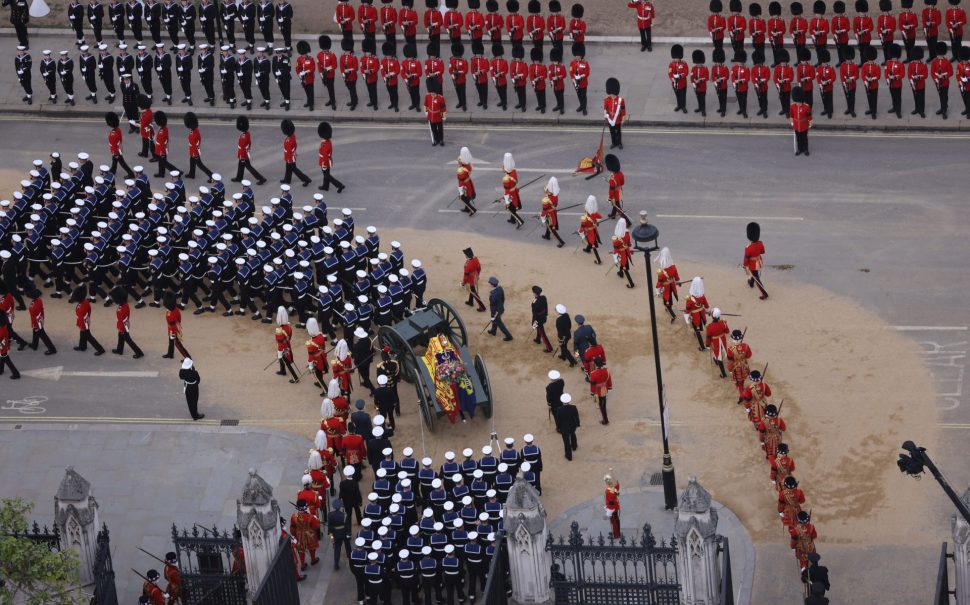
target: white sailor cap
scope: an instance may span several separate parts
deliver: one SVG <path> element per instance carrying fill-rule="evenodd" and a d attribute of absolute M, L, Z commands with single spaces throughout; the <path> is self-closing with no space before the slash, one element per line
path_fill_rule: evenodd
<path fill-rule="evenodd" d="M 372 436 L 377 437 L 383 436 L 384 432 L 383 428 L 378 426 L 372 429 Z"/>
<path fill-rule="evenodd" d="M 370 234 L 374 234 L 377 232 L 377 228 L 374 226 L 367 226 L 366 231 L 366 232 Z"/>
<path fill-rule="evenodd" d="M 293 225 L 291 224 L 284 224 L 282 228 L 285 232 L 289 232 L 293 230 Z"/>
<path fill-rule="evenodd" d="M 241 257 L 234 259 L 235 264 L 240 265 L 246 264 L 245 263 L 245 259 Z"/>
<path fill-rule="evenodd" d="M 379 260 L 375 258 L 371 258 L 368 262 L 372 267 L 376 267 L 380 262 Z"/>
<path fill-rule="evenodd" d="M 360 245 L 364 244 L 366 240 L 363 236 L 357 235 L 354 239 L 355 243 L 359 245 Z"/>
<path fill-rule="evenodd" d="M 179 253 L 178 257 L 180 261 L 188 261 L 190 256 L 186 253 Z"/>
<path fill-rule="evenodd" d="M 305 276 L 302 272 L 294 272 L 293 277 L 297 280 L 303 280 Z"/>
<path fill-rule="evenodd" d="M 352 212 L 349 208 L 342 208 L 341 212 L 343 216 L 347 217 L 351 216 Z"/>
<path fill-rule="evenodd" d="M 171 170 L 169 173 L 171 177 L 176 178 L 177 178 L 180 176 L 180 172 L 177 170 Z"/>
<path fill-rule="evenodd" d="M 249 187 L 253 184 L 252 183 L 251 181 L 247 179 L 243 179 L 240 183 L 242 187 Z"/>
<path fill-rule="evenodd" d="M 204 235 L 204 232 L 200 229 L 194 229 L 192 233 L 192 235 L 196 237 L 200 237 Z"/>
<path fill-rule="evenodd" d="M 68 51 L 66 50 L 63 50 L 59 51 L 59 53 L 61 56 L 66 56 L 68 55 Z"/>
<path fill-rule="evenodd" d="M 81 161 L 87 161 L 90 157 L 88 153 L 84 152 L 80 152 L 77 156 Z"/>
<path fill-rule="evenodd" d="M 338 218 L 333 221 L 334 227 L 338 228 L 343 226 L 343 220 Z"/>
<path fill-rule="evenodd" d="M 385 253 L 381 252 L 379 253 L 378 254 L 378 259 L 381 263 L 382 262 L 388 259 L 388 255 Z"/>
<path fill-rule="evenodd" d="M 248 248 L 246 251 L 247 255 L 251 256 L 255 256 L 257 253 L 257 251 L 256 250 L 252 248 Z"/>
<path fill-rule="evenodd" d="M 193 249 L 198 247 L 198 242 L 194 241 L 196 240 L 191 240 L 188 242 L 188 246 Z"/>
<path fill-rule="evenodd" d="M 283 264 L 283 260 L 281 258 L 277 257 L 272 260 L 274 265 L 280 266 Z"/>
<path fill-rule="evenodd" d="M 398 249 L 402 246 L 401 245 L 398 241 L 392 241 L 390 244 L 391 248 L 394 249 Z"/>
<path fill-rule="evenodd" d="M 207 261 L 209 264 L 213 264 L 217 263 L 219 259 L 217 257 L 213 256 L 209 256 L 208 258 L 207 256 Z"/>
<path fill-rule="evenodd" d="M 523 437 L 523 441 L 527 444 L 531 444 L 534 440 L 534 436 L 531 434 L 525 434 Z"/>
<path fill-rule="evenodd" d="M 231 46 L 227 44 L 226 45 L 222 45 L 219 50 L 226 51 L 232 50 L 232 46 Z"/>
<path fill-rule="evenodd" d="M 291 185 L 285 183 L 280 185 L 280 190 L 284 192 L 287 192 L 291 190 Z"/>
<path fill-rule="evenodd" d="M 77 170 L 79 168 L 79 164 L 73 161 L 68 163 L 68 167 L 73 170 Z"/>
<path fill-rule="evenodd" d="M 216 246 L 217 250 L 222 251 L 226 250 L 227 248 L 226 244 L 219 242 L 221 243 L 217 243 Z"/>
<path fill-rule="evenodd" d="M 463 477 L 460 473 L 456 473 L 452 475 L 451 479 L 453 483 L 459 483 L 463 481 Z"/>
<path fill-rule="evenodd" d="M 462 455 L 466 457 L 471 457 L 474 453 L 473 449 L 471 448 L 464 448 L 462 452 Z"/>
<path fill-rule="evenodd" d="M 43 55 L 51 55 L 51 50 L 44 49 L 42 52 Z M 59 155 L 55 155 L 53 154 L 58 152 L 55 152 L 51 154 L 51 157 L 59 157 Z"/>
<path fill-rule="evenodd" d="M 398 276 L 392 274 L 388 276 L 388 281 L 393 284 L 398 282 L 399 280 Z"/>
<path fill-rule="evenodd" d="M 388 291 L 387 290 L 386 286 L 382 285 L 378 285 L 377 289 L 380 294 L 384 294 Z"/>
<path fill-rule="evenodd" d="M 79 48 L 80 51 L 82 52 L 86 52 L 89 50 L 89 46 L 85 44 L 82 44 Z"/>
<path fill-rule="evenodd" d="M 118 48 L 122 50 L 124 50 L 128 48 L 127 43 L 126 45 L 123 41 L 122 43 L 119 43 Z"/>
<path fill-rule="evenodd" d="M 345 240 L 340 242 L 340 247 L 343 249 L 349 249 L 351 246 L 349 242 Z"/>
<path fill-rule="evenodd" d="M 241 48 L 236 50 L 237 54 L 244 55 L 245 55 L 247 51 L 244 49 Z M 164 46 L 163 44 L 162 46 Z"/>
<path fill-rule="evenodd" d="M 266 51 L 266 47 L 262 46 L 260 46 L 256 48 L 257 52 L 264 52 Z"/>
<path fill-rule="evenodd" d="M 482 447 L 481 451 L 483 455 L 487 456 L 491 455 L 492 451 L 492 450 L 491 446 L 487 445 Z"/>
<path fill-rule="evenodd" d="M 273 268 L 271 264 L 264 264 L 263 267 L 264 272 L 272 272 L 273 270 Z"/>
<path fill-rule="evenodd" d="M 568 393 L 563 393 L 560 397 L 560 402 L 564 404 L 570 404 L 572 399 L 570 394 Z"/>
<path fill-rule="evenodd" d="M 204 50 L 208 49 L 209 47 L 209 45 L 205 43 L 203 43 L 199 45 L 199 49 Z"/>
<path fill-rule="evenodd" d="M 328 283 L 335 284 L 337 281 L 337 276 L 332 274 L 327 276 L 327 279 Z"/>
<path fill-rule="evenodd" d="M 182 50 L 186 50 L 187 46 L 183 43 L 179 43 L 176 48 L 181 51 Z"/>
<path fill-rule="evenodd" d="M 328 255 L 332 255 L 334 252 L 333 248 L 329 246 L 325 246 L 323 250 L 324 254 Z"/>

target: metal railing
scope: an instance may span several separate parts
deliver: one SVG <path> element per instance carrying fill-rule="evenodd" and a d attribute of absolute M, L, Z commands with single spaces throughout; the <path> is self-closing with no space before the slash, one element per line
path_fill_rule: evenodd
<path fill-rule="evenodd" d="M 276 554 L 267 573 L 262 579 L 253 596 L 252 605 L 299 605 L 300 601 L 299 591 L 296 581 L 296 570 L 289 538 L 281 538 Z"/>
<path fill-rule="evenodd" d="M 734 596 L 730 554 L 729 539 L 725 536 L 718 536 L 719 540 L 720 566 L 720 592 L 719 605 L 734 605 L 735 601 Z"/>
<path fill-rule="evenodd" d="M 948 558 L 952 558 L 953 554 L 948 554 L 947 549 L 947 542 L 943 542 L 941 548 L 935 592 L 935 596 L 933 601 L 934 605 L 951 605 L 950 595 L 955 593 L 955 591 L 950 591 L 949 584 Z"/>
<path fill-rule="evenodd" d="M 507 605 L 510 591 L 509 570 L 508 554 L 506 538 L 503 532 L 498 534 L 495 544 L 495 551 L 490 564 L 485 588 L 483 592 L 482 603 L 486 605 Z"/>

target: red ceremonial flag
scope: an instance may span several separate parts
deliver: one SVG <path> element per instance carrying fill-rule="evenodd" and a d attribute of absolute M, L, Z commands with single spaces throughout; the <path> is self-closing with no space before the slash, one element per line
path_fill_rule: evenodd
<path fill-rule="evenodd" d="M 591 174 L 587 178 L 587 180 L 594 177 L 603 171 L 603 158 L 604 132 L 601 132 L 601 137 L 598 148 L 592 157 L 583 157 L 580 161 L 572 176 L 582 174 Z"/>

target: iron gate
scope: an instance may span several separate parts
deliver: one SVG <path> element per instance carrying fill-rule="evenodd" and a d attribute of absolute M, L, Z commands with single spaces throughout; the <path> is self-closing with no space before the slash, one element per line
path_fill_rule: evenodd
<path fill-rule="evenodd" d="M 97 535 L 95 556 L 92 573 L 94 578 L 94 595 L 90 605 L 118 605 L 118 599 L 115 586 L 115 575 L 111 558 L 109 534 L 108 529 L 104 523 Z"/>
<path fill-rule="evenodd" d="M 296 578 L 296 571 L 292 547 L 289 538 L 283 537 L 280 541 L 277 552 L 268 571 L 257 588 L 253 597 L 253 605 L 299 605 L 300 599 Z"/>
<path fill-rule="evenodd" d="M 246 580 L 244 572 L 237 572 L 239 565 L 234 559 L 241 550 L 241 533 L 234 527 L 231 534 L 225 530 L 221 532 L 215 527 L 210 529 L 194 525 L 191 532 L 183 529 L 181 535 L 173 523 L 172 536 L 181 572 L 182 604 L 187 605 L 247 605 Z"/>
<path fill-rule="evenodd" d="M 556 605 L 680 605 L 680 588 L 677 571 L 675 538 L 671 537 L 669 544 L 663 539 L 658 545 L 648 522 L 637 539 L 629 540 L 623 535 L 618 539 L 600 534 L 597 538 L 584 538 L 580 532 L 578 523 L 573 521 L 567 540 L 560 536 L 558 542 L 550 536 L 546 546 L 552 555 L 552 568 L 551 581 Z"/>
<path fill-rule="evenodd" d="M 498 534 L 494 545 L 495 551 L 491 560 L 482 599 L 483 605 L 507 605 L 511 589 L 507 542 L 504 531 Z"/>

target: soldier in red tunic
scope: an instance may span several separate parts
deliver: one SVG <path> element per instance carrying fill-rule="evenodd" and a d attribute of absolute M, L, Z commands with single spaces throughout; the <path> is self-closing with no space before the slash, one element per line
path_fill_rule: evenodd
<path fill-rule="evenodd" d="M 114 173 L 119 165 L 126 170 L 126 179 L 130 179 L 134 178 L 134 174 L 124 158 L 122 149 L 123 141 L 123 136 L 120 127 L 120 120 L 117 114 L 112 111 L 105 114 L 106 123 L 110 130 L 108 136 L 109 152 L 112 158 L 112 162 L 110 166 L 110 171 Z"/>
<path fill-rule="evenodd" d="M 687 114 L 686 101 L 686 89 L 689 72 L 687 63 L 683 59 L 684 53 L 683 46 L 676 44 L 671 47 L 670 55 L 672 59 L 668 65 L 668 75 L 675 97 L 676 104 L 674 111 L 681 111 Z M 639 3 L 642 0 L 634 0 Z"/>
<path fill-rule="evenodd" d="M 122 287 L 117 286 L 111 290 L 111 298 L 117 306 L 116 313 L 116 326 L 118 333 L 118 338 L 116 348 L 111 351 L 118 356 L 124 354 L 124 350 L 125 344 L 128 344 L 134 352 L 133 358 L 138 359 L 144 356 L 143 352 L 132 339 L 130 333 L 130 307 L 128 303 L 126 290 Z"/>
<path fill-rule="evenodd" d="M 275 336 L 279 366 L 278 375 L 285 376 L 288 370 L 292 377 L 289 382 L 294 383 L 299 382 L 299 377 L 293 365 L 293 356 L 291 344 L 292 334 L 292 328 L 289 323 L 286 309 L 281 305 L 277 310 L 276 322 L 278 326 L 275 331 Z"/>
<path fill-rule="evenodd" d="M 620 536 L 620 483 L 612 477 L 612 467 L 609 473 L 604 476 L 605 489 L 604 496 L 604 509 L 610 520 L 613 539 L 618 539 Z"/>
<path fill-rule="evenodd" d="M 461 147 L 457 161 L 457 166 L 456 175 L 458 183 L 458 193 L 460 201 L 464 204 L 462 211 L 468 213 L 472 217 L 477 211 L 473 203 L 476 197 L 475 187 L 471 177 L 472 169 L 472 157 L 468 147 Z"/>
<path fill-rule="evenodd" d="M 304 40 L 296 42 L 296 48 L 299 55 L 296 60 L 295 65 L 295 71 L 307 99 L 304 105 L 312 112 L 314 108 L 314 87 L 316 67 L 316 63 L 313 57 L 309 54 L 311 50 L 309 43 Z"/>
<path fill-rule="evenodd" d="M 321 430 L 325 432 L 327 437 L 327 447 L 335 452 L 343 452 L 343 441 L 347 429 L 345 421 L 336 414 L 332 401 L 328 399 L 324 399 L 321 405 Z"/>
<path fill-rule="evenodd" d="M 764 288 L 761 276 L 761 269 L 763 265 L 763 256 L 765 253 L 765 248 L 760 239 L 760 226 L 757 222 L 752 222 L 747 225 L 746 230 L 747 237 L 750 243 L 745 247 L 743 261 L 743 266 L 748 277 L 748 284 L 751 289 L 757 286 L 761 293 L 760 300 L 767 299 L 768 295 Z"/>
<path fill-rule="evenodd" d="M 293 559 L 295 575 L 298 582 L 307 578 L 306 574 L 301 574 L 300 563 L 297 553 L 297 546 L 298 542 L 297 538 L 287 531 L 287 524 L 285 519 L 281 517 L 280 519 L 281 531 L 281 539 L 285 539 L 290 543 L 290 547 Z M 305 565 L 303 567 L 305 570 Z"/>
<path fill-rule="evenodd" d="M 616 148 L 623 149 L 622 138 L 622 124 L 628 120 L 624 98 L 620 96 L 620 82 L 615 78 L 608 78 L 606 82 L 606 91 L 607 95 L 604 100 L 603 106 L 605 119 L 611 135 L 611 149 Z"/>
<path fill-rule="evenodd" d="M 705 343 L 711 350 L 712 359 L 718 367 L 723 379 L 727 376 L 724 364 L 726 358 L 727 340 L 727 336 L 730 332 L 726 321 L 722 319 L 720 309 L 715 307 L 711 312 L 711 322 L 707 325 Z"/>
<path fill-rule="evenodd" d="M 147 572 L 145 576 L 146 580 L 143 584 L 143 588 L 142 597 L 147 598 L 150 605 L 166 605 L 166 596 L 157 585 L 160 575 L 157 570 L 152 569 Z"/>
<path fill-rule="evenodd" d="M 772 483 L 780 490 L 788 476 L 790 476 L 796 469 L 794 460 L 790 457 L 788 444 L 780 443 L 778 446 L 776 455 L 769 458 L 769 463 L 771 467 L 771 471 L 770 475 Z"/>
<path fill-rule="evenodd" d="M 619 218 L 616 223 L 612 240 L 613 252 L 613 260 L 618 269 L 617 275 L 622 278 L 625 277 L 627 281 L 627 287 L 633 289 L 635 286 L 629 270 L 632 254 L 632 248 L 630 235 L 624 218 Z"/>
<path fill-rule="evenodd" d="M 522 207 L 518 186 L 519 180 L 514 159 L 511 153 L 505 153 L 503 159 L 503 166 L 504 174 L 502 178 L 502 183 L 504 192 L 503 199 L 504 205 L 510 214 L 510 216 L 507 222 L 515 224 L 517 229 L 521 227 L 524 222 L 522 218 L 517 213 Z"/>
<path fill-rule="evenodd" d="M 289 184 L 293 175 L 300 178 L 304 187 L 308 186 L 312 180 L 304 174 L 296 165 L 298 144 L 295 135 L 295 127 L 292 121 L 286 119 L 281 121 L 281 130 L 284 135 L 283 148 L 283 155 L 285 166 L 284 178 L 280 182 L 284 184 Z"/>
<path fill-rule="evenodd" d="M 920 115 L 921 118 L 925 118 L 925 96 L 926 82 L 929 76 L 928 65 L 923 61 L 924 53 L 922 47 L 915 47 L 911 52 L 912 59 L 909 64 L 907 69 L 907 73 L 913 94 L 914 104 L 914 109 L 910 115 Z"/>
<path fill-rule="evenodd" d="M 361 470 L 364 466 L 367 459 L 367 450 L 365 442 L 362 436 L 352 431 L 343 438 L 340 452 L 346 465 L 354 469 L 354 478 L 359 481 L 361 474 Z M 344 470 L 346 474 L 346 467 Z"/>
<path fill-rule="evenodd" d="M 340 339 L 334 349 L 335 356 L 331 365 L 332 372 L 334 379 L 338 381 L 341 393 L 348 395 L 352 392 L 352 383 L 351 379 L 353 371 L 353 364 L 348 345 L 345 339 Z"/>
<path fill-rule="evenodd" d="M 653 4 L 650 0 L 632 0 L 627 3 L 627 8 L 635 8 L 637 20 L 636 23 L 639 31 L 641 44 L 641 52 L 648 51 L 652 52 L 652 24 L 655 17 L 655 8 Z"/>
<path fill-rule="evenodd" d="M 73 349 L 76 351 L 85 351 L 89 342 L 94 347 L 96 357 L 102 355 L 105 351 L 101 344 L 92 336 L 90 329 L 91 303 L 88 299 L 88 289 L 87 284 L 81 283 L 73 292 L 70 301 L 76 303 L 75 313 L 76 315 L 76 325 L 79 331 L 79 340 L 78 345 Z"/>
<path fill-rule="evenodd" d="M 669 248 L 665 247 L 660 250 L 658 260 L 660 267 L 657 271 L 657 280 L 655 286 L 657 295 L 661 296 L 665 308 L 671 317 L 671 324 L 675 321 L 677 316 L 673 310 L 673 300 L 679 300 L 678 293 L 678 284 L 680 277 L 677 271 L 676 265 L 673 263 Z"/>
<path fill-rule="evenodd" d="M 310 338 L 306 341 L 305 345 L 307 349 L 307 368 L 312 371 L 316 379 L 316 384 L 321 390 L 320 396 L 326 395 L 325 386 L 325 381 L 323 375 L 329 371 L 326 355 L 326 338 L 320 331 L 317 319 L 312 317 L 307 320 L 306 328 Z"/>
<path fill-rule="evenodd" d="M 314 497 L 307 501 L 315 501 L 317 509 L 322 510 L 323 514 L 318 517 L 325 522 L 329 510 L 328 501 L 328 490 L 332 488 L 332 482 L 319 451 L 313 449 L 309 451 L 307 472 L 310 479 L 309 487 Z M 325 449 L 326 452 L 332 456 L 329 449 Z"/>
<path fill-rule="evenodd" d="M 607 359 L 604 346 L 600 343 L 595 341 L 583 352 L 581 362 L 582 360 L 583 369 L 587 376 L 596 368 L 597 360 L 606 363 Z"/>
<path fill-rule="evenodd" d="M 9 356 L 10 345 L 11 341 L 9 329 L 9 319 L 5 313 L 0 312 L 0 376 L 4 372 L 4 368 L 8 367 L 11 372 L 10 378 L 16 380 L 20 378 L 20 374 L 18 370 L 12 362 Z"/>
<path fill-rule="evenodd" d="M 598 230 L 598 226 L 603 216 L 598 211 L 598 205 L 595 196 L 589 195 L 584 207 L 585 212 L 581 218 L 578 232 L 586 244 L 584 251 L 586 254 L 592 252 L 595 257 L 594 263 L 598 265 L 602 262 L 598 252 L 598 248 L 601 242 Z"/>
<path fill-rule="evenodd" d="M 745 384 L 749 374 L 749 360 L 752 356 L 752 352 L 750 346 L 743 342 L 744 335 L 742 331 L 736 329 L 731 332 L 731 342 L 728 346 L 727 351 L 727 370 L 731 374 L 738 391 L 739 401 L 744 390 Z"/>
<path fill-rule="evenodd" d="M 906 78 L 906 68 L 900 60 L 902 52 L 901 48 L 898 44 L 890 43 L 887 50 L 888 52 L 884 71 L 892 102 L 889 113 L 895 113 L 900 120 L 902 116 L 902 105 L 901 100 L 902 86 L 903 82 Z"/>
<path fill-rule="evenodd" d="M 336 72 L 338 65 L 338 60 L 336 54 L 331 50 L 332 42 L 329 36 L 325 35 L 321 35 L 317 41 L 321 50 L 316 54 L 317 69 L 320 73 L 321 82 L 325 86 L 328 96 L 328 102 L 324 105 L 336 109 L 334 85 Z"/>
<path fill-rule="evenodd" d="M 747 53 L 743 50 L 738 50 L 731 61 L 735 64 L 731 66 L 730 77 L 736 96 L 739 107 L 737 114 L 747 118 L 747 98 L 750 80 L 750 71 L 745 63 L 747 60 Z"/>
<path fill-rule="evenodd" d="M 730 15 L 726 18 L 727 29 L 733 51 L 736 57 L 743 49 L 747 26 L 747 22 L 745 18 L 741 13 L 743 7 L 740 0 L 729 0 L 729 9 Z"/>
<path fill-rule="evenodd" d="M 704 285 L 701 277 L 695 276 L 692 280 L 689 290 L 689 294 L 685 300 L 685 310 L 684 319 L 692 328 L 698 343 L 700 351 L 704 351 L 706 348 L 702 334 L 707 322 L 707 311 L 709 304 L 706 298 Z"/>
<path fill-rule="evenodd" d="M 474 254 L 472 248 L 467 248 L 462 251 L 466 258 L 463 271 L 463 277 L 461 283 L 462 288 L 467 290 L 469 294 L 468 298 L 465 302 L 466 305 L 471 306 L 477 302 L 479 312 L 484 312 L 486 308 L 478 292 L 478 282 L 482 268 L 480 262 Z"/>
<path fill-rule="evenodd" d="M 761 434 L 762 446 L 766 454 L 766 458 L 769 459 L 777 454 L 777 447 L 782 441 L 783 434 L 786 429 L 786 425 L 783 419 L 779 418 L 779 410 L 772 404 L 768 404 L 765 409 L 764 418 L 759 422 L 758 429 Z"/>
<path fill-rule="evenodd" d="M 725 64 L 725 54 L 723 49 L 716 49 L 712 51 L 712 60 L 713 64 L 710 69 L 710 77 L 713 84 L 718 102 L 718 112 L 723 118 L 726 114 L 727 96 L 727 85 L 730 78 L 730 71 Z"/>
<path fill-rule="evenodd" d="M 557 247 L 562 248 L 565 244 L 559 235 L 558 206 L 560 187 L 557 179 L 554 176 L 549 179 L 544 189 L 545 194 L 541 202 L 541 208 L 539 216 L 546 228 L 542 238 L 548 240 L 554 236 L 558 243 Z"/>
<path fill-rule="evenodd" d="M 464 48 L 460 41 L 453 42 L 451 48 L 452 56 L 449 62 L 448 71 L 453 83 L 458 101 L 456 108 L 467 112 L 466 85 L 469 69 L 469 63 L 464 57 Z"/>
<path fill-rule="evenodd" d="M 192 357 L 182 343 L 183 338 L 181 324 L 181 312 L 176 302 L 176 298 L 174 293 L 170 291 L 166 291 L 163 296 L 163 305 L 166 309 L 166 318 L 168 342 L 168 348 L 167 353 L 162 357 L 170 359 L 174 358 L 174 352 L 177 348 L 182 358 Z"/>
<path fill-rule="evenodd" d="M 207 183 L 213 183 L 212 172 L 201 160 L 201 147 L 202 139 L 197 116 L 192 112 L 187 112 L 183 119 L 185 127 L 189 130 L 188 141 L 188 149 L 190 161 L 190 166 L 186 176 L 188 179 L 195 179 L 195 169 L 197 168 L 207 175 L 208 179 Z"/>
<path fill-rule="evenodd" d="M 168 605 L 181 605 L 182 601 L 181 596 L 181 578 L 180 571 L 178 567 L 178 555 L 172 551 L 165 554 L 165 566 L 163 572 L 164 577 L 167 582 L 165 591 L 168 596 Z"/>
<path fill-rule="evenodd" d="M 723 9 L 722 0 L 711 0 L 709 7 L 711 13 L 708 17 L 707 22 L 707 29 L 711 38 L 715 50 L 723 50 L 724 33 L 727 25 L 725 18 L 721 13 Z"/>
<path fill-rule="evenodd" d="M 693 66 L 690 71 L 690 83 L 694 90 L 697 103 L 697 108 L 693 113 L 700 113 L 702 117 L 706 117 L 706 97 L 707 85 L 709 78 L 709 71 L 705 64 L 706 59 L 704 51 L 700 50 L 694 50 L 692 54 L 692 60 Z"/>
<path fill-rule="evenodd" d="M 613 389 L 612 377 L 606 365 L 605 359 L 596 359 L 594 363 L 597 368 L 589 373 L 590 391 L 591 395 L 597 403 L 601 414 L 601 425 L 609 425 L 607 409 L 607 398 L 609 391 Z"/>
<path fill-rule="evenodd" d="M 772 394 L 770 386 L 763 381 L 763 377 L 761 372 L 757 370 L 751 370 L 749 376 L 750 384 L 742 391 L 739 403 L 743 404 L 749 419 L 756 428 L 763 417 L 765 408 L 768 405 L 767 400 Z"/>
<path fill-rule="evenodd" d="M 814 16 L 809 22 L 808 33 L 812 40 L 817 54 L 820 50 L 827 50 L 827 40 L 829 32 L 829 21 L 825 18 L 826 6 L 824 0 L 816 0 L 813 5 L 813 12 Z"/>
<path fill-rule="evenodd" d="M 301 500 L 306 503 L 309 514 L 320 520 L 319 511 L 322 506 L 322 501 L 320 496 L 316 490 L 312 488 L 313 482 L 313 478 L 309 471 L 301 477 L 301 483 L 302 487 L 298 492 L 296 498 L 298 504 Z M 320 456 L 315 450 L 311 450 L 315 455 Z"/>
<path fill-rule="evenodd" d="M 961 49 L 960 62 L 956 68 L 956 77 L 960 94 L 964 105 L 964 110 L 960 114 L 965 116 L 970 115 L 970 48 L 965 47 Z"/>
<path fill-rule="evenodd" d="M 147 95 L 139 95 L 138 104 L 142 111 L 139 117 L 139 131 L 142 142 L 142 146 L 141 151 L 138 155 L 145 158 L 154 157 L 154 115 L 151 106 L 151 101 Z"/>
<path fill-rule="evenodd" d="M 318 126 L 318 135 L 321 139 L 318 154 L 318 161 L 323 177 L 323 181 L 321 185 L 318 189 L 324 191 L 329 191 L 330 183 L 336 186 L 338 195 L 344 190 L 345 186 L 344 184 L 332 176 L 333 158 L 332 126 L 327 122 L 321 122 Z"/>
<path fill-rule="evenodd" d="M 168 172 L 178 170 L 168 160 L 169 132 L 167 125 L 167 116 L 164 111 L 159 111 L 154 114 L 154 120 L 159 129 L 155 133 L 153 154 L 157 161 L 158 167 L 158 173 L 154 176 L 159 177 L 165 177 Z"/>
<path fill-rule="evenodd" d="M 428 120 L 432 141 L 432 146 L 440 145 L 444 147 L 444 122 L 446 119 L 447 110 L 445 98 L 441 93 L 441 87 L 440 80 L 429 77 L 426 82 L 426 87 L 428 91 L 424 98 L 423 106 L 425 114 Z"/>
<path fill-rule="evenodd" d="M 45 316 L 44 305 L 40 290 L 32 286 L 27 293 L 27 297 L 31 299 L 31 303 L 28 308 L 28 312 L 30 317 L 32 330 L 32 337 L 30 345 L 31 349 L 36 351 L 41 340 L 46 346 L 45 355 L 52 355 L 57 353 L 56 348 L 47 334 L 45 328 Z"/>
<path fill-rule="evenodd" d="M 235 178 L 231 179 L 234 182 L 241 182 L 243 178 L 245 170 L 249 170 L 252 175 L 257 179 L 257 185 L 263 185 L 267 180 L 257 171 L 252 166 L 250 162 L 250 152 L 252 143 L 252 139 L 249 130 L 249 122 L 247 116 L 238 116 L 236 122 L 236 128 L 242 134 L 238 137 L 237 148 L 237 173 Z"/>
<path fill-rule="evenodd" d="M 951 7 L 946 10 L 944 20 L 947 29 L 950 36 L 952 56 L 953 62 L 962 59 L 960 55 L 962 46 L 963 30 L 967 22 L 967 16 L 965 10 L 959 6 L 961 0 L 948 0 Z"/>
<path fill-rule="evenodd" d="M 817 533 L 814 526 L 810 521 L 810 516 L 808 512 L 804 511 L 799 511 L 796 517 L 797 523 L 789 528 L 790 538 L 790 546 L 794 550 L 800 566 L 800 570 L 803 571 L 808 568 L 808 559 L 809 555 L 816 552 L 814 541 L 817 537 Z"/>
<path fill-rule="evenodd" d="M 781 518 L 784 525 L 790 527 L 796 520 L 797 516 L 801 511 L 801 506 L 805 501 L 804 493 L 798 486 L 798 482 L 794 476 L 790 475 L 784 479 L 778 494 L 777 503 L 777 510 Z"/>
<path fill-rule="evenodd" d="M 625 184 L 625 177 L 621 169 L 621 164 L 617 156 L 611 154 L 607 154 L 604 159 L 604 165 L 610 174 L 607 180 L 608 184 L 608 200 L 611 206 L 611 211 L 607 218 L 614 219 L 618 214 L 629 223 L 629 218 L 623 211 L 623 188 Z"/>
<path fill-rule="evenodd" d="M 569 76 L 575 88 L 579 105 L 576 111 L 581 113 L 587 116 L 587 96 L 590 71 L 590 65 L 585 59 L 585 44 L 577 42 L 572 45 L 571 51 L 574 58 L 571 62 L 569 68 Z M 579 4 L 573 6 L 574 15 L 576 7 L 582 8 Z"/>

